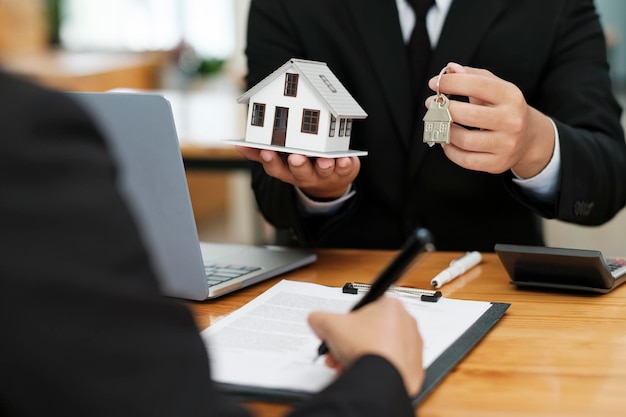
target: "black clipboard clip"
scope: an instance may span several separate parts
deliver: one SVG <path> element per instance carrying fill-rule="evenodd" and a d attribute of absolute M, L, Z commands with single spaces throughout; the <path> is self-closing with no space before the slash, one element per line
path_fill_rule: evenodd
<path fill-rule="evenodd" d="M 437 302 L 442 295 L 441 291 L 435 290 L 429 290 L 406 287 L 392 286 L 387 290 L 400 296 L 418 297 L 421 301 L 430 302 Z M 360 292 L 367 292 L 370 288 L 370 284 L 346 282 L 346 283 L 342 288 L 342 293 L 351 294 L 357 294 Z"/>

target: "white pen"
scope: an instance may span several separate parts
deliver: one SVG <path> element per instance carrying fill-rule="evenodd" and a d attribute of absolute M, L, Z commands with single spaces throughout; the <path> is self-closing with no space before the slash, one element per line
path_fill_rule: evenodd
<path fill-rule="evenodd" d="M 480 252 L 476 251 L 468 252 L 460 258 L 456 259 L 451 262 L 449 267 L 445 269 L 435 276 L 431 281 L 431 285 L 436 288 L 440 288 L 442 285 L 451 281 L 473 267 L 479 264 L 482 259 Z"/>

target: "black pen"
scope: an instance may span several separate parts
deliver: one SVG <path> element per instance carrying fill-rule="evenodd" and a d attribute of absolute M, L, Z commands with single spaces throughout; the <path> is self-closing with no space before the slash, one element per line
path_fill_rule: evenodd
<path fill-rule="evenodd" d="M 369 290 L 355 305 L 350 311 L 354 311 L 376 300 L 386 292 L 394 283 L 398 281 L 408 267 L 415 259 L 417 255 L 425 251 L 434 251 L 435 248 L 432 242 L 432 234 L 426 228 L 418 228 L 407 240 L 394 260 L 388 265 L 371 285 Z M 325 342 L 322 342 L 318 349 L 318 357 L 327 353 L 328 348 Z"/>

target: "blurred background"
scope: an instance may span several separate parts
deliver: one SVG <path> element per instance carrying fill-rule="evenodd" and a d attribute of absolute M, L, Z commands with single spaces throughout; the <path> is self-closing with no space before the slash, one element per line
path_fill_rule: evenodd
<path fill-rule="evenodd" d="M 259 216 L 250 188 L 247 165 L 231 147 L 221 145 L 221 139 L 242 139 L 245 131 L 245 107 L 235 102 L 244 89 L 243 78 L 246 72 L 245 49 L 245 29 L 249 0 L 0 0 L 0 61 L 8 70 L 52 87 L 76 91 L 107 91 L 113 89 L 124 89 L 158 91 L 170 99 L 174 112 L 197 224 L 201 239 L 245 243 L 273 243 L 273 230 Z M 600 227 L 575 226 L 556 221 L 544 221 L 548 245 L 553 246 L 601 250 L 607 256 L 626 256 L 626 209 L 613 220 Z M 615 91 L 622 105 L 626 107 L 626 0 L 595 0 L 605 32 Z"/>

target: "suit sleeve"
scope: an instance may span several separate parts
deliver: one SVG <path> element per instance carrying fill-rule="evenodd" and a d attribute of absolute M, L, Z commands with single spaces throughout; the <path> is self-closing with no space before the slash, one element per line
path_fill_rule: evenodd
<path fill-rule="evenodd" d="M 334 417 L 403 416 L 414 416 L 415 412 L 408 397 L 399 374 L 386 360 L 376 356 L 366 356 L 361 359 L 339 379 L 320 394 L 307 403 L 305 408 L 294 411 L 293 417 L 323 416 Z"/>
<path fill-rule="evenodd" d="M 3 415 L 117 416 L 246 416 L 247 412 L 217 390 L 210 378 L 210 362 L 192 316 L 184 304 L 161 295 L 148 257 L 130 214 L 117 190 L 115 168 L 99 133 L 80 108 L 63 96 L 20 83 L 0 73 L 0 105 L 4 131 L 0 146 L 0 319 L 3 337 L 0 349 L 0 402 Z M 322 394 L 300 408 L 299 415 L 329 415 L 326 410 L 353 415 L 404 415 L 400 412 L 371 414 L 361 413 L 365 408 L 380 409 L 392 399 L 405 414 L 409 403 L 397 371 L 382 358 L 364 358 Z"/>
<path fill-rule="evenodd" d="M 0 393 L 3 415 L 130 416 L 246 415 L 243 410 L 218 394 L 212 385 L 207 354 L 190 313 L 184 304 L 161 296 L 147 255 L 131 217 L 115 187 L 115 171 L 100 135 L 81 110 L 65 97 L 18 83 L 0 75 L 0 102 L 4 131 L 0 147 L 0 247 L 4 248 L 0 261 L 0 320 L 3 336 L 0 359 Z"/>
<path fill-rule="evenodd" d="M 623 128 L 620 123 L 621 109 L 612 92 L 607 61 L 604 35 L 592 1 L 588 0 L 564 1 L 564 8 L 559 17 L 559 25 L 556 40 L 547 63 L 538 96 L 530 99 L 530 104 L 549 116 L 554 120 L 559 132 L 561 148 L 561 168 L 557 198 L 554 204 L 547 205 L 533 200 L 513 187 L 509 187 L 517 198 L 543 216 L 584 225 L 599 225 L 611 219 L 626 203 L 626 145 Z"/>

